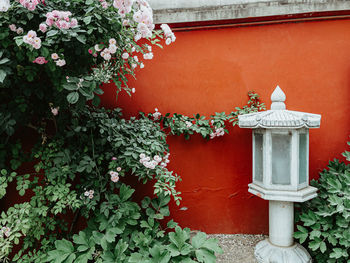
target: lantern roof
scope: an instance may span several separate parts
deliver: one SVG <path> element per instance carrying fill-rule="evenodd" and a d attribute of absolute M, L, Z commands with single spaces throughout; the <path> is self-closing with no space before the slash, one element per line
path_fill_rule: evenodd
<path fill-rule="evenodd" d="M 285 102 L 286 96 L 278 85 L 271 96 L 271 109 L 266 111 L 242 115 L 238 116 L 239 122 L 239 127 L 244 128 L 298 128 L 320 128 L 321 115 L 295 111 L 286 110 Z"/>

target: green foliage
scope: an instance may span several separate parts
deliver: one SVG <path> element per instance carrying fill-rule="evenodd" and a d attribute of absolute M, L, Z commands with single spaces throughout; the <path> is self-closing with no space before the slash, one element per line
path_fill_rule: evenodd
<path fill-rule="evenodd" d="M 199 134 L 204 138 L 209 139 L 216 129 L 222 129 L 226 134 L 229 131 L 225 128 L 228 120 L 234 126 L 238 124 L 238 115 L 246 114 L 255 112 L 265 110 L 265 106 L 263 102 L 262 104 L 259 99 L 259 95 L 252 91 L 251 90 L 248 94 L 249 99 L 246 106 L 242 107 L 243 108 L 237 107 L 229 115 L 224 112 L 219 113 L 215 113 L 215 115 L 211 115 L 209 119 L 204 116 L 197 114 L 192 117 L 185 116 L 180 114 L 175 114 L 171 117 L 169 113 L 159 119 L 166 130 L 169 130 L 169 134 L 174 135 L 179 135 L 184 134 L 185 139 L 189 139 L 191 135 L 195 134 Z M 147 115 L 151 118 L 152 114 Z"/>
<path fill-rule="evenodd" d="M 111 196 L 113 203 L 118 209 L 111 210 L 107 217 L 104 211 L 96 211 L 96 216 L 90 220 L 86 229 L 73 236 L 73 242 L 63 239 L 55 242 L 55 250 L 50 251 L 46 260 L 48 262 L 70 262 L 75 259 L 78 262 L 86 263 L 92 259 L 96 262 L 147 262 L 152 263 L 165 262 L 204 262 L 206 263 L 215 262 L 215 253 L 222 253 L 221 248 L 219 248 L 215 239 L 208 239 L 205 233 L 199 232 L 190 240 L 190 229 L 182 229 L 177 225 L 174 232 L 165 233 L 166 229 L 162 229 L 159 220 L 169 215 L 168 205 L 170 198 L 163 195 L 156 199 L 145 198 L 142 203 L 142 209 L 134 203 L 129 201 L 131 189 L 124 185 L 122 185 L 120 190 L 125 189 L 119 195 Z M 168 227 L 174 227 L 172 222 L 168 222 Z M 162 215 L 160 219 L 158 215 Z"/>
<path fill-rule="evenodd" d="M 348 262 L 350 251 L 350 165 L 335 159 L 329 162 L 328 169 L 323 170 L 318 181 L 312 181 L 311 184 L 319 189 L 318 196 L 312 200 L 301 205 L 301 209 L 297 217 L 301 224 L 297 226 L 298 230 L 295 235 L 299 242 L 307 244 L 310 251 L 316 262 L 323 263 L 323 262 L 334 263 Z M 349 152 L 347 151 L 342 154 L 350 162 Z"/>

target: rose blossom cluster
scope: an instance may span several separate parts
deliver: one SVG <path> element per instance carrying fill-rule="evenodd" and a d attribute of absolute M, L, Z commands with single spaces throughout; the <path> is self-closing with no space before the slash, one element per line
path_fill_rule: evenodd
<path fill-rule="evenodd" d="M 111 177 L 111 181 L 115 183 L 117 183 L 119 180 L 119 173 L 115 171 L 110 171 L 109 173 Z M 119 171 L 122 169 L 119 167 L 116 169 L 120 168 Z"/>
<path fill-rule="evenodd" d="M 118 9 L 118 12 L 121 17 L 125 17 L 125 15 L 131 12 L 133 3 L 134 3 L 134 0 L 114 0 L 113 2 L 113 6 Z"/>
<path fill-rule="evenodd" d="M 165 38 L 166 38 L 166 42 L 165 40 L 166 45 L 170 45 L 173 42 L 175 42 L 176 38 L 174 34 L 170 28 L 167 24 L 162 24 L 161 27 L 162 31 L 163 30 Z"/>
<path fill-rule="evenodd" d="M 22 27 L 17 28 L 15 24 L 10 24 L 12 25 L 9 25 L 10 30 L 17 33 L 18 34 L 22 34 L 24 32 Z"/>
<path fill-rule="evenodd" d="M 143 54 L 143 57 L 145 60 L 150 59 L 148 60 L 153 59 L 153 55 L 154 56 L 152 52 L 152 46 L 148 45 L 145 45 L 146 50 L 148 53 Z M 141 65 L 140 67 L 142 68 Z"/>
<path fill-rule="evenodd" d="M 159 109 L 155 108 L 155 112 L 152 114 L 153 118 L 154 121 L 159 120 L 161 115 L 163 115 L 157 110 Z"/>
<path fill-rule="evenodd" d="M 19 1 L 21 5 L 28 9 L 28 10 L 33 11 L 37 8 L 36 7 L 40 2 L 40 0 L 21 0 Z"/>
<path fill-rule="evenodd" d="M 112 39 L 109 39 L 109 46 L 107 46 L 104 49 L 102 44 L 96 44 L 93 49 L 91 48 L 87 51 L 91 54 L 96 57 L 98 52 L 102 52 L 99 54 L 105 59 L 103 60 L 109 61 L 112 57 L 112 55 L 116 53 L 117 49 L 118 49 L 116 40 L 114 38 L 110 38 Z M 93 50 L 94 48 L 95 52 Z"/>
<path fill-rule="evenodd" d="M 55 10 L 51 12 L 48 12 L 46 15 L 46 22 L 47 26 L 52 27 L 50 26 L 55 26 L 59 29 L 69 29 L 78 25 L 77 19 L 73 18 L 71 20 L 70 15 L 71 17 L 72 13 L 68 11 L 61 11 Z M 43 25 L 45 24 L 42 24 L 42 29 L 44 29 L 46 31 L 45 27 Z"/>
<path fill-rule="evenodd" d="M 140 6 L 139 10 L 135 12 L 133 16 L 133 20 L 138 23 L 137 26 L 137 32 L 135 36 L 135 40 L 136 42 L 142 38 L 148 38 L 152 37 L 152 32 L 155 27 L 154 23 L 153 22 L 153 13 L 151 8 L 148 3 L 144 0 L 145 3 L 140 4 Z"/>
<path fill-rule="evenodd" d="M 32 30 L 31 30 L 26 34 L 28 35 L 23 36 L 23 42 L 30 45 L 36 49 L 39 49 L 41 46 L 41 39 L 38 37 L 36 32 Z"/>
<path fill-rule="evenodd" d="M 7 237 L 9 237 L 11 232 L 11 229 L 8 227 L 2 227 L 0 230 L 0 234 L 1 236 L 4 235 Z"/>
<path fill-rule="evenodd" d="M 52 52 L 51 57 L 55 62 L 57 66 L 61 67 L 65 65 L 66 65 L 66 61 L 63 59 L 59 59 L 59 55 L 57 53 L 53 53 Z"/>
<path fill-rule="evenodd" d="M 212 139 L 216 137 L 223 136 L 224 134 L 224 129 L 222 128 L 217 128 L 214 133 L 213 131 L 210 135 L 210 139 Z"/>
<path fill-rule="evenodd" d="M 85 191 L 84 194 L 84 196 L 89 197 L 87 198 L 92 199 L 94 196 L 94 190 L 88 190 L 90 191 Z"/>
<path fill-rule="evenodd" d="M 141 163 L 147 168 L 151 169 L 155 169 L 157 165 L 159 165 L 163 167 L 166 167 L 169 162 L 168 157 L 170 156 L 169 152 L 163 159 L 158 155 L 155 155 L 152 160 L 149 156 L 147 156 L 143 153 L 139 155 L 140 159 L 140 163 Z"/>
<path fill-rule="evenodd" d="M 36 58 L 33 62 L 33 63 L 40 64 L 40 65 L 48 63 L 48 61 L 44 58 L 46 57 L 40 56 Z"/>

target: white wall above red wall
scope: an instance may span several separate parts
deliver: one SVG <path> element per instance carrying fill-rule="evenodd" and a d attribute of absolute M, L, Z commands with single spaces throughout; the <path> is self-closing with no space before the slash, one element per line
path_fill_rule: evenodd
<path fill-rule="evenodd" d="M 350 0 L 344 0 L 273 0 L 275 1 L 267 0 L 148 0 L 154 11 L 154 19 L 157 24 L 164 23 L 181 23 L 220 20 L 225 20 L 251 18 L 277 16 L 319 12 L 326 12 L 350 10 Z"/>

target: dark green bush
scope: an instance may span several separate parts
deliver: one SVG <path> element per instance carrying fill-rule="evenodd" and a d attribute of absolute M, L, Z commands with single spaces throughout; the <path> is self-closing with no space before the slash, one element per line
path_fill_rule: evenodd
<path fill-rule="evenodd" d="M 347 161 L 342 162 L 336 159 L 329 162 L 328 169 L 324 169 L 321 173 L 318 181 L 312 180 L 311 185 L 319 189 L 318 196 L 312 200 L 301 205 L 301 209 L 295 218 L 301 223 L 297 227 L 299 231 L 294 234 L 300 243 L 304 243 L 317 263 L 324 263 L 322 262 L 333 263 L 350 262 L 350 177 L 350 165 L 346 163 L 350 160 L 350 152 L 346 150 L 343 154 Z"/>

